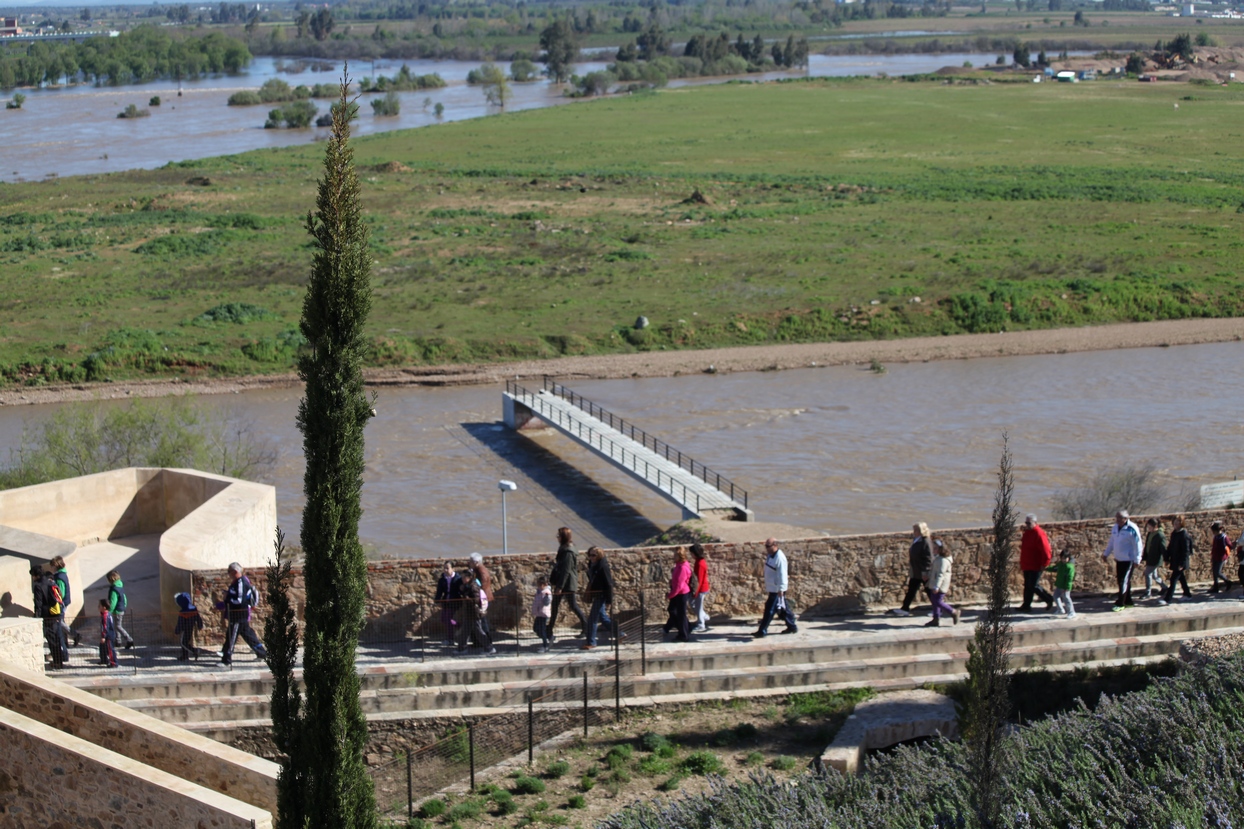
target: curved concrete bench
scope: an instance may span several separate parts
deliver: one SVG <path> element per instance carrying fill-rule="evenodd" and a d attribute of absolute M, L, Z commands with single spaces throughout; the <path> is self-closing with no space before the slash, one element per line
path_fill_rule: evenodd
<path fill-rule="evenodd" d="M 954 703 L 949 697 L 929 690 L 911 690 L 883 694 L 858 704 L 831 744 L 820 757 L 821 767 L 833 767 L 844 773 L 857 773 L 868 751 L 883 748 L 913 739 L 938 735 L 954 738 L 958 733 L 957 714 Z"/>

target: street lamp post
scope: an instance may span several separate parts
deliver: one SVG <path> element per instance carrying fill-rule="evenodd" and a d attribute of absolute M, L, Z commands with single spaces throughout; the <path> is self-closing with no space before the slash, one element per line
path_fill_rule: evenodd
<path fill-rule="evenodd" d="M 502 505 L 503 554 L 508 554 L 508 534 L 507 525 L 506 496 L 507 492 L 517 491 L 517 485 L 513 481 L 505 480 L 498 481 L 498 487 L 501 493 Z"/>

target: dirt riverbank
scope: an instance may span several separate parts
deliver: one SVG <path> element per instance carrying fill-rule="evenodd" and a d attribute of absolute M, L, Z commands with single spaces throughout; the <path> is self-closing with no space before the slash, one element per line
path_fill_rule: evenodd
<path fill-rule="evenodd" d="M 877 341 L 816 343 L 569 357 L 540 361 L 412 367 L 401 369 L 372 369 L 367 372 L 368 385 L 379 386 L 491 384 L 510 378 L 535 378 L 548 374 L 564 380 L 670 376 L 708 372 L 763 371 L 844 364 L 893 363 L 1000 356 L 1013 356 L 1234 341 L 1244 340 L 1244 318 L 1163 321 L 1091 327 Z M 226 394 L 268 388 L 291 387 L 299 382 L 294 374 L 230 378 L 138 380 L 106 383 L 0 389 L 0 405 L 24 405 L 128 397 L 158 397 L 185 394 Z"/>

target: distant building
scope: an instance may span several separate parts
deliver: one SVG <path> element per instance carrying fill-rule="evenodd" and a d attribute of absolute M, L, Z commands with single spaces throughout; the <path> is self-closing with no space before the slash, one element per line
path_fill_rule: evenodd
<path fill-rule="evenodd" d="M 1196 15 L 1194 4 L 1192 3 L 1186 3 L 1181 6 L 1181 16 L 1186 17 L 1192 17 Z"/>
<path fill-rule="evenodd" d="M 14 36 L 22 34 L 22 30 L 18 25 L 17 17 L 4 17 L 0 19 L 0 37 Z"/>
<path fill-rule="evenodd" d="M 1076 72 L 1069 70 L 1065 70 L 1057 73 L 1056 80 L 1061 83 L 1075 83 L 1080 82 Z"/>
<path fill-rule="evenodd" d="M 1079 79 L 1085 81 L 1095 80 L 1097 74 L 1095 69 L 1090 68 L 1082 70 L 1079 74 Z"/>

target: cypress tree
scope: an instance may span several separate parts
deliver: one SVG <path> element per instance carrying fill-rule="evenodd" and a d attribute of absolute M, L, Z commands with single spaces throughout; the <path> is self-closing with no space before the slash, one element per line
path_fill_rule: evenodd
<path fill-rule="evenodd" d="M 266 568 L 268 613 L 264 623 L 264 641 L 267 647 L 267 663 L 274 677 L 270 708 L 273 725 L 273 741 L 282 755 L 277 785 L 276 829 L 303 829 L 305 822 L 303 803 L 305 783 L 306 755 L 301 749 L 303 721 L 301 691 L 293 676 L 299 641 L 295 612 L 289 598 L 291 575 L 291 562 L 284 545 L 284 533 L 278 528 L 273 562 Z"/>
<path fill-rule="evenodd" d="M 308 213 L 305 226 L 312 239 L 313 263 L 300 326 L 308 344 L 298 360 L 298 373 L 305 382 L 305 395 L 298 408 L 297 423 L 302 433 L 306 466 L 301 534 L 306 590 L 304 672 L 305 697 L 301 743 L 306 765 L 304 810 L 318 829 L 357 829 L 376 826 L 374 789 L 363 762 L 368 727 L 359 701 L 360 681 L 355 669 L 355 653 L 363 622 L 367 566 L 358 534 L 364 451 L 364 428 L 372 413 L 372 403 L 364 392 L 362 366 L 365 350 L 364 327 L 371 305 L 369 237 L 361 212 L 359 183 L 349 142 L 350 126 L 358 105 L 350 99 L 348 74 L 342 78 L 339 104 L 332 108 L 332 122 L 314 214 Z"/>
<path fill-rule="evenodd" d="M 1000 826 L 1009 753 L 1004 727 L 1009 711 L 1009 658 L 1012 645 L 1008 578 L 1017 514 L 1013 504 L 1014 484 L 1008 436 L 1004 433 L 993 516 L 993 536 L 988 567 L 989 608 L 976 624 L 973 642 L 969 643 L 968 674 L 966 699 L 960 718 L 962 736 L 967 747 L 969 775 L 973 785 L 972 803 L 979 825 L 984 829 Z"/>

